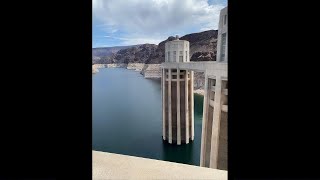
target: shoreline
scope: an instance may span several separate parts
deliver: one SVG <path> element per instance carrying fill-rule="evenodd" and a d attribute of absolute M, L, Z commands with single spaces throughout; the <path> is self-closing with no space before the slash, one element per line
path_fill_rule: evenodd
<path fill-rule="evenodd" d="M 194 94 L 198 94 L 199 95 L 204 96 L 204 89 L 194 89 Z"/>
<path fill-rule="evenodd" d="M 92 67 L 92 74 L 98 73 L 100 71 L 97 69 L 102 68 L 124 68 L 128 70 L 133 70 L 139 72 L 144 78 L 149 79 L 161 79 L 161 70 L 159 70 L 160 66 L 160 64 L 153 64 L 135 63 L 130 63 L 126 64 L 122 63 L 115 63 L 111 64 L 93 64 Z M 194 87 L 194 94 L 204 96 L 204 89 L 200 88 L 195 89 Z"/>

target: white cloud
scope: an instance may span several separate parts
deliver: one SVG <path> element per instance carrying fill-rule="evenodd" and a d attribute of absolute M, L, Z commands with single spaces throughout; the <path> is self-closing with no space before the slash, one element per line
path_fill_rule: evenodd
<path fill-rule="evenodd" d="M 119 45 L 125 45 L 142 44 L 147 43 L 152 44 L 156 44 L 156 45 L 160 43 L 160 42 L 164 40 L 163 38 L 154 39 L 152 38 L 126 38 L 120 37 L 108 36 L 104 36 L 105 38 L 109 38 L 121 40 L 123 42 Z"/>
<path fill-rule="evenodd" d="M 204 27 L 199 29 L 201 30 L 199 31 L 205 31 L 213 29 L 209 27 Z"/>
<path fill-rule="evenodd" d="M 133 39 L 128 39 L 124 40 L 122 44 L 125 45 L 143 44 L 147 43 L 151 44 L 155 44 L 157 45 L 162 41 L 165 39 L 161 39 L 145 38 L 131 38 Z"/>
<path fill-rule="evenodd" d="M 148 40 L 155 42 L 159 39 L 165 40 L 170 35 L 184 35 L 189 28 L 196 32 L 199 31 L 213 29 L 217 29 L 218 25 L 218 20 L 220 11 L 223 7 L 223 5 L 209 5 L 207 0 L 130 0 L 93 0 L 93 17 L 103 24 L 104 30 L 108 33 L 113 33 L 119 30 L 124 31 L 127 44 L 134 41 L 139 42 L 143 40 Z"/>
<path fill-rule="evenodd" d="M 118 29 L 113 29 L 112 28 L 111 33 L 114 33 L 118 31 Z"/>

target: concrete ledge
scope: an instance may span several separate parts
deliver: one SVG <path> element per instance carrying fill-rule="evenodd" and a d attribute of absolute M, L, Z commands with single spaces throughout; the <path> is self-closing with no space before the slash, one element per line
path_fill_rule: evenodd
<path fill-rule="evenodd" d="M 228 63 L 223 62 L 207 61 L 198 61 L 196 62 L 165 62 L 161 64 L 161 68 L 169 69 L 173 69 L 190 70 L 200 72 L 204 72 L 209 76 L 221 76 L 222 80 L 227 80 L 228 75 L 227 71 L 228 67 Z"/>
<path fill-rule="evenodd" d="M 157 160 L 124 155 L 102 152 L 96 151 L 92 151 L 93 161 L 93 179 L 198 179 L 222 180 L 227 179 L 227 171 L 207 168 L 203 167 L 189 165 L 164 161 Z"/>

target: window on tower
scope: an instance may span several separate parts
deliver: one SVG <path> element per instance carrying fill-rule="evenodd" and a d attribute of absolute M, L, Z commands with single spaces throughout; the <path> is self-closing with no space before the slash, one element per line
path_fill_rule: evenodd
<path fill-rule="evenodd" d="M 188 51 L 185 51 L 186 62 L 188 62 Z"/>
<path fill-rule="evenodd" d="M 221 39 L 221 48 L 220 52 L 221 56 L 220 57 L 220 61 L 225 61 L 225 57 L 226 45 L 226 33 L 223 33 Z"/>

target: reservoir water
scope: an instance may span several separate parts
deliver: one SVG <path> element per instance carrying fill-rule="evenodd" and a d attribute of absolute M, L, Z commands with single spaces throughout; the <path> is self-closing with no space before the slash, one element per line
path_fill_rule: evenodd
<path fill-rule="evenodd" d="M 103 68 L 97 73 L 92 75 L 93 81 L 93 120 L 92 124 L 93 130 L 92 150 L 101 151 L 121 154 L 155 159 L 194 165 L 200 165 L 201 128 L 203 97 L 195 94 L 194 99 L 195 140 L 187 145 L 171 145 L 162 140 L 162 112 L 161 89 L 161 81 L 153 79 L 146 79 L 137 71 L 120 68 Z"/>

